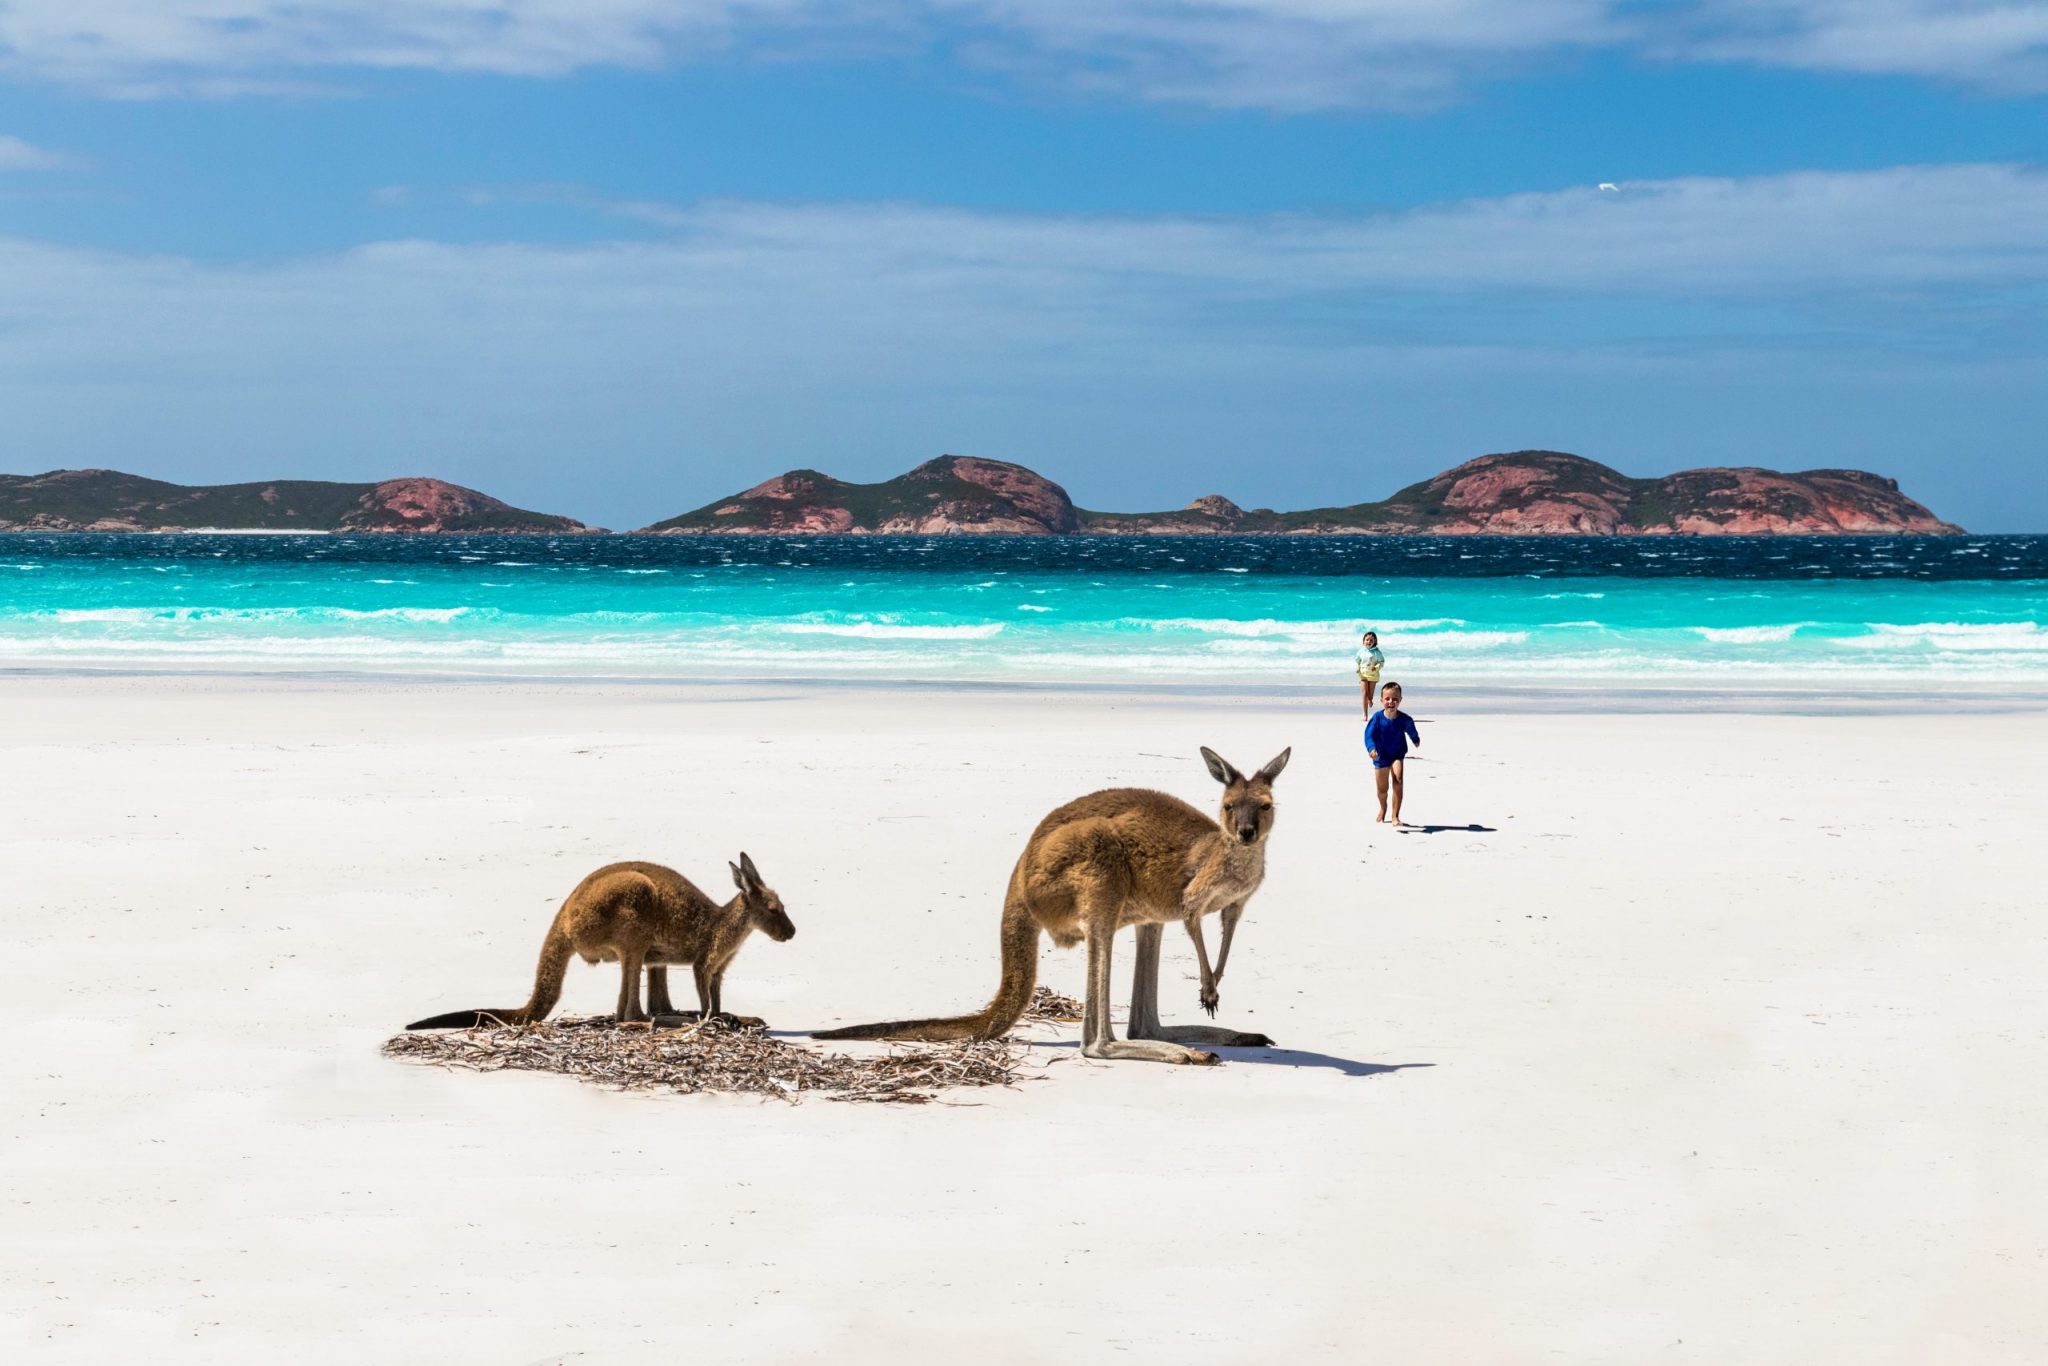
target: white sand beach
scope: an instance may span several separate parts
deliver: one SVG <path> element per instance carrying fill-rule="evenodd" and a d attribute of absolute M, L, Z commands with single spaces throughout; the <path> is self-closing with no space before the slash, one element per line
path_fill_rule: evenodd
<path fill-rule="evenodd" d="M 0 679 L 0 917 L 12 1026 L 0 1066 L 0 1359 L 45 1362 L 1097 1362 L 2038 1363 L 2048 1357 L 2048 937 L 2040 909 L 2048 729 L 2041 714 L 1533 714 L 1410 691 L 1425 743 L 1411 773 L 1410 834 L 1371 826 L 1354 693 L 1318 704 L 1077 693 L 402 684 L 19 676 Z M 979 1007 L 995 986 L 999 895 L 1026 834 L 1052 805 L 1103 785 L 1153 785 L 1211 807 L 1201 743 L 1249 768 L 1291 744 L 1266 880 L 1237 939 L 1218 1019 L 1279 1040 L 1210 1070 L 1078 1059 L 1075 1026 L 1035 1034 L 1031 1082 L 917 1108 L 608 1092 L 561 1076 L 454 1073 L 385 1060 L 379 1043 L 418 1015 L 523 1000 L 548 918 L 583 873 L 619 857 L 666 861 L 723 896 L 726 860 L 748 850 L 799 926 L 791 943 L 751 942 L 728 977 L 727 1004 L 788 1030 Z M 1197 1020 L 1192 953 L 1170 931 L 1162 992 L 1169 1019 Z M 617 969 L 574 965 L 563 1010 L 608 1010 Z M 1040 980 L 1078 994 L 1083 954 L 1046 947 Z"/>

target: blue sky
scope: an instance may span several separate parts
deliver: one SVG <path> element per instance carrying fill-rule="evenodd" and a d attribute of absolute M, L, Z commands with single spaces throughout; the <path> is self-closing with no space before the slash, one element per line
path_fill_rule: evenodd
<path fill-rule="evenodd" d="M 1486 450 L 1559 447 L 1644 475 L 1700 464 L 1872 467 L 1973 530 L 2048 529 L 2048 6 L 1923 0 L 1100 0 L 1084 7 L 1003 0 L 602 0 L 0 0 L 0 470 L 105 465 L 183 481 L 437 473 L 523 503 L 622 528 L 656 520 L 798 464 L 879 479 L 946 450 L 1026 462 L 1097 508 L 1173 507 L 1207 491 L 1277 507 L 1364 500 Z"/>

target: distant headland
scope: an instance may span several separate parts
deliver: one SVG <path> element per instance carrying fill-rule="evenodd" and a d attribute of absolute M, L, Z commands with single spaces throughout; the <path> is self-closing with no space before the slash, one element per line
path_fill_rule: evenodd
<path fill-rule="evenodd" d="M 1657 478 L 1632 478 L 1596 461 L 1561 452 L 1525 451 L 1481 456 L 1377 501 L 1293 511 L 1242 508 L 1222 495 L 1205 495 L 1180 510 L 1148 513 L 1099 512 L 1077 507 L 1062 486 L 1020 465 L 975 457 L 944 455 L 889 481 L 852 484 L 814 470 L 796 469 L 705 506 L 641 528 L 639 534 L 1345 535 L 1960 534 L 1962 530 L 1901 493 L 1895 480 L 1865 471 L 1833 469 L 1786 473 L 1751 467 L 1704 467 Z M 0 478 L 0 531 L 164 531 L 198 529 L 363 532 L 601 534 L 573 519 L 517 509 L 477 491 L 425 477 L 361 484 L 295 481 L 187 487 L 109 471 L 85 470 Z"/>
<path fill-rule="evenodd" d="M 204 530 L 303 532 L 502 533 L 585 534 L 599 531 L 573 519 L 519 509 L 477 491 L 432 478 L 404 478 L 371 483 L 289 480 L 206 486 L 186 486 L 108 470 L 59 470 L 32 476 L 0 475 L 0 530 L 138 532 Z"/>

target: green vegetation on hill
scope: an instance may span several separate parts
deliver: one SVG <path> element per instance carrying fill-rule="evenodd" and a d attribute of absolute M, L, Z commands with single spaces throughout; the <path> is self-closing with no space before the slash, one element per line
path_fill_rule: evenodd
<path fill-rule="evenodd" d="M 435 497 L 431 522 L 440 531 L 565 531 L 579 528 L 573 520 L 514 508 L 473 491 L 431 480 L 394 481 L 390 484 L 286 480 L 207 486 L 186 486 L 109 470 L 65 470 L 36 475 L 0 475 L 0 527 L 86 528 L 98 525 L 145 530 L 204 528 L 283 531 L 404 530 L 409 525 L 385 490 L 429 490 Z"/>
<path fill-rule="evenodd" d="M 643 528 L 649 532 L 719 530 L 736 526 L 754 528 L 784 525 L 816 509 L 843 509 L 855 529 L 870 529 L 894 523 L 909 523 L 933 516 L 935 509 L 944 507 L 950 520 L 960 523 L 1032 515 L 1003 491 L 959 476 L 960 457 L 940 457 L 891 480 L 865 484 L 843 481 L 810 468 L 795 469 L 770 482 L 778 493 L 739 493 Z M 1024 479 L 1056 492 L 1056 487 L 1027 470 L 1000 462 L 970 461 L 973 466 L 1015 471 Z M 1055 499 L 1065 509 L 1071 526 L 1071 511 L 1062 492 Z"/>
<path fill-rule="evenodd" d="M 277 530 L 330 530 L 357 506 L 374 485 L 316 481 L 281 481 L 213 486 L 184 486 L 114 471 L 63 471 L 39 476 L 0 476 L 0 521 L 21 523 L 37 517 L 86 525 L 103 520 L 130 521 L 146 529 L 199 526 Z"/>
<path fill-rule="evenodd" d="M 842 481 L 814 469 L 800 468 L 782 475 L 778 482 L 798 495 L 795 499 L 738 494 L 645 527 L 646 532 L 713 529 L 734 523 L 767 525 L 795 505 L 828 505 L 848 508 L 857 524 L 881 511 L 891 500 L 890 487 L 903 482 L 901 478 L 882 484 L 859 484 Z M 719 516 L 720 509 L 736 508 L 740 511 Z"/>
<path fill-rule="evenodd" d="M 1343 506 L 1309 509 L 1273 514 L 1273 530 L 1291 530 L 1335 523 L 1368 527 L 1383 525 L 1429 525 L 1459 516 L 1447 500 L 1458 485 L 1457 476 L 1469 467 L 1463 466 L 1404 487 L 1384 499 Z M 1543 486 L 1546 495 L 1588 494 L 1627 505 L 1659 487 L 1659 480 L 1633 479 L 1592 460 L 1560 452 L 1520 451 L 1489 458 L 1512 462 L 1517 468 L 1541 470 L 1547 477 Z"/>

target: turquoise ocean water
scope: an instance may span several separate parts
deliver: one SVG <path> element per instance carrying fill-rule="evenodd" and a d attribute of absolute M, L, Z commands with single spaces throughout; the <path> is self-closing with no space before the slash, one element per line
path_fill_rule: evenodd
<path fill-rule="evenodd" d="M 767 538 L 753 539 L 52 535 L 0 534 L 0 670 L 191 670 L 708 680 L 793 678 L 1108 684 L 1317 685 L 1346 680 L 1360 629 L 1379 630 L 1390 676 L 1477 687 L 2048 690 L 2048 537 L 1862 539 L 1280 538 Z"/>

